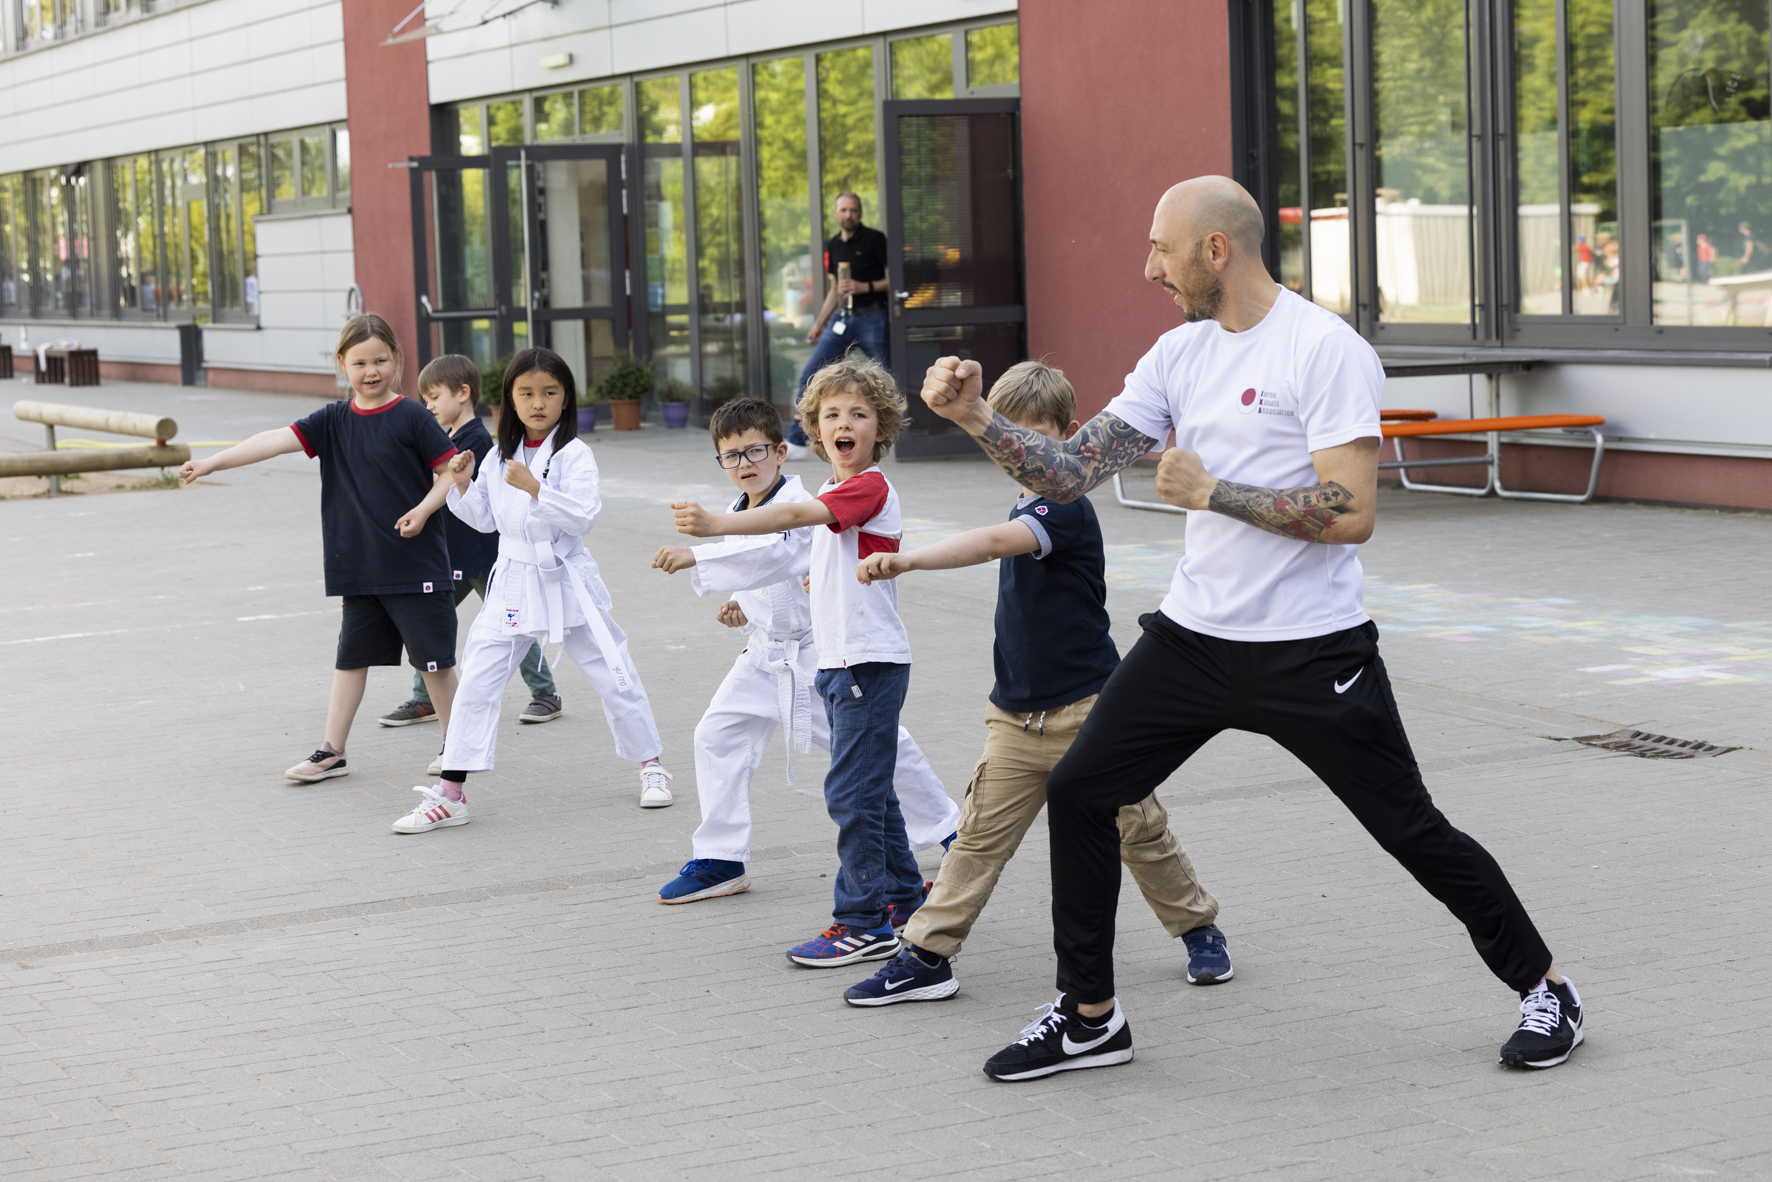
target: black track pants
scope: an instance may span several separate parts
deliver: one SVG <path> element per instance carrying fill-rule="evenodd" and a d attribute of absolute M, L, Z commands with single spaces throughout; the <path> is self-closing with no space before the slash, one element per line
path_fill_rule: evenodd
<path fill-rule="evenodd" d="M 1534 987 L 1553 958 L 1496 861 L 1476 841 L 1453 827 L 1431 801 L 1405 735 L 1377 646 L 1377 627 L 1372 623 L 1320 637 L 1280 642 L 1231 641 L 1199 634 L 1155 612 L 1140 618 L 1145 632 L 1109 680 L 1071 749 L 1050 774 L 1049 795 L 1052 901 L 1059 988 L 1087 1005 L 1114 997 L 1113 949 L 1120 882 L 1118 808 L 1143 800 L 1202 745 L 1225 728 L 1265 734 L 1290 751 L 1322 779 L 1375 839 L 1467 928 L 1474 945 L 1493 973 L 1517 992 Z"/>

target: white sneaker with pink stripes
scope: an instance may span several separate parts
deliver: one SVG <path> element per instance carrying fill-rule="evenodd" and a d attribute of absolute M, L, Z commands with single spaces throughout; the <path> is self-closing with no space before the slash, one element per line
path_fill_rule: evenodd
<path fill-rule="evenodd" d="M 421 803 L 409 814 L 392 823 L 392 831 L 399 834 L 416 834 L 444 827 L 466 824 L 470 819 L 467 800 L 453 801 L 444 796 L 437 787 L 429 785 L 414 786 L 413 791 L 423 794 Z"/>

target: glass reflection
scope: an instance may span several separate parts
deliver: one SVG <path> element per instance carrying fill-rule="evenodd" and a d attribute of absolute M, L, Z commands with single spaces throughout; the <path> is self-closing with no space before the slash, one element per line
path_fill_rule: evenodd
<path fill-rule="evenodd" d="M 690 74 L 695 196 L 698 313 L 700 320 L 702 393 L 710 405 L 744 395 L 748 389 L 745 317 L 744 234 L 741 189 L 742 152 L 740 140 L 737 69 L 733 67 Z"/>
<path fill-rule="evenodd" d="M 796 56 L 752 65 L 762 296 L 768 356 L 765 372 L 766 390 L 758 394 L 784 405 L 792 402 L 799 372 L 813 350 L 805 341 L 819 298 L 815 291 L 809 203 L 804 57 Z"/>

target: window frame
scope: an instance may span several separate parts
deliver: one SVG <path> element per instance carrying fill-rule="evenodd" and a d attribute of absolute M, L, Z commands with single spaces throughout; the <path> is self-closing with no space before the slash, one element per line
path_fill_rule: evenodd
<path fill-rule="evenodd" d="M 1691 326 L 1653 323 L 1648 0 L 1616 0 L 1613 8 L 1616 182 L 1621 253 L 1619 311 L 1610 315 L 1522 313 L 1520 298 L 1512 0 L 1466 0 L 1467 174 L 1472 207 L 1472 317 L 1468 323 L 1427 324 L 1379 321 L 1376 306 L 1376 144 L 1372 0 L 1347 0 L 1343 45 L 1353 313 L 1346 318 L 1375 346 L 1388 350 L 1504 348 L 1541 354 L 1629 350 L 1674 353 L 1761 353 L 1772 351 L 1772 326 Z M 1255 18 L 1236 0 L 1231 0 L 1234 172 L 1267 210 L 1271 242 L 1270 270 L 1278 276 L 1273 41 L 1276 29 L 1271 3 L 1261 5 Z M 1298 103 L 1301 178 L 1308 176 L 1308 97 Z M 1559 53 L 1557 99 L 1560 112 L 1569 109 L 1569 72 Z M 1568 177 L 1563 169 L 1559 217 L 1569 219 Z M 1310 292 L 1308 237 L 1303 290 Z M 1559 0 L 1558 26 L 1563 26 L 1567 0 Z"/>
<path fill-rule="evenodd" d="M 337 138 L 340 132 L 348 133 L 348 123 L 337 122 L 283 129 L 261 135 L 265 198 L 267 213 L 273 216 L 298 213 L 348 209 L 350 205 L 350 191 L 338 189 Z M 318 137 L 322 141 L 323 171 L 326 190 L 325 194 L 309 196 L 302 192 L 303 162 L 306 140 Z M 283 198 L 276 197 L 271 177 L 271 158 L 278 143 L 291 143 L 296 196 Z"/>

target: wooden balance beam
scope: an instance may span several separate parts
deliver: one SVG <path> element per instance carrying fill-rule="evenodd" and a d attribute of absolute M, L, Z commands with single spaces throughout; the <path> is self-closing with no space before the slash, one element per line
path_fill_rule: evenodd
<path fill-rule="evenodd" d="M 169 417 L 25 400 L 14 403 L 15 418 L 45 424 L 48 452 L 0 454 L 0 476 L 48 476 L 50 496 L 60 495 L 60 476 L 95 471 L 180 466 L 191 458 L 188 445 L 168 443 L 177 431 L 177 423 Z M 57 450 L 56 425 L 143 437 L 156 441 L 152 445 L 135 447 L 105 447 L 75 451 Z"/>

